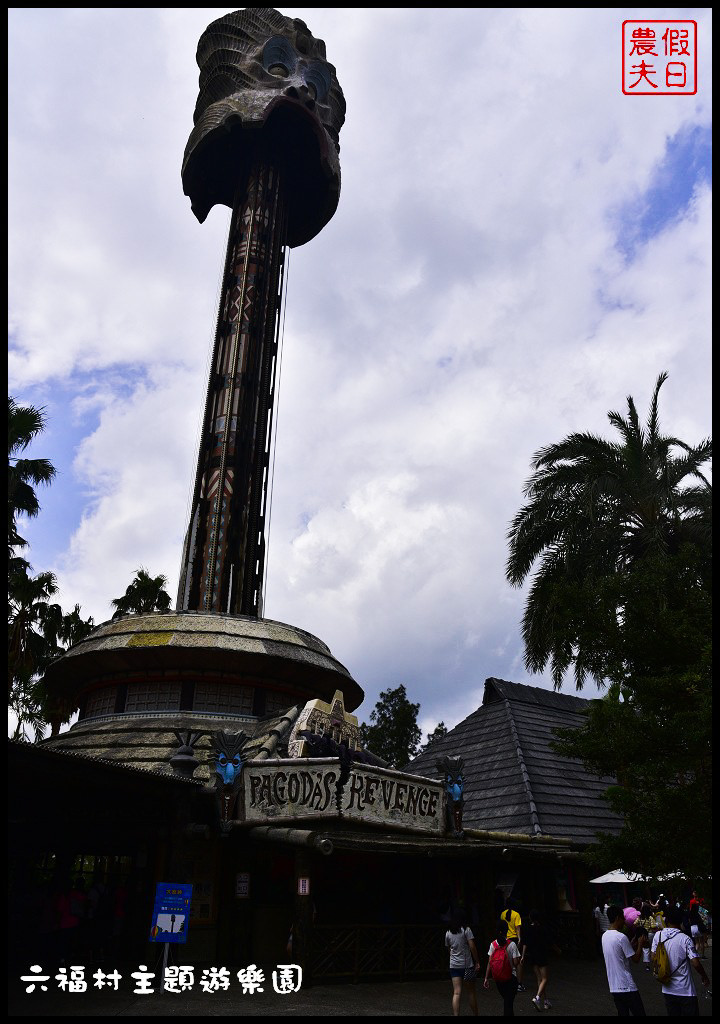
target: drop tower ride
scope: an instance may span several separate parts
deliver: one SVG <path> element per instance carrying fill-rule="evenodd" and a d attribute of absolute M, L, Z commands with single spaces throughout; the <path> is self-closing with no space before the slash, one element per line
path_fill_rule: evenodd
<path fill-rule="evenodd" d="M 182 168 L 183 188 L 200 223 L 217 203 L 232 209 L 188 530 L 185 539 L 176 611 L 124 616 L 97 626 L 90 635 L 50 665 L 44 678 L 55 703 L 50 744 L 134 766 L 165 771 L 177 752 L 178 735 L 199 737 L 196 747 L 206 772 L 211 750 L 209 737 L 217 728 L 253 735 L 254 757 L 265 758 L 285 726 L 288 730 L 308 700 L 331 702 L 339 689 L 350 712 L 362 703 L 362 689 L 321 640 L 297 627 L 262 617 L 266 506 L 280 306 L 286 250 L 311 240 L 331 218 L 338 204 L 340 177 L 338 136 L 346 108 L 333 66 L 326 61 L 324 42 L 313 37 L 306 25 L 272 9 L 251 8 L 230 13 L 209 25 L 199 40 L 200 90 Z M 79 721 L 62 735 L 58 728 L 76 711 Z M 264 731 L 270 715 L 280 716 L 269 741 Z"/>
<path fill-rule="evenodd" d="M 286 248 L 303 245 L 319 232 L 336 211 L 340 190 L 339 131 L 344 121 L 345 103 L 333 66 L 327 62 L 324 41 L 314 38 L 305 24 L 271 9 L 249 8 L 229 14 L 209 25 L 199 40 L 197 56 L 200 90 L 182 168 L 183 187 L 201 224 L 215 204 L 228 205 L 232 211 L 189 522 L 183 554 L 176 609 L 262 616 L 265 557 L 265 522 L 278 347 L 278 329 Z"/>

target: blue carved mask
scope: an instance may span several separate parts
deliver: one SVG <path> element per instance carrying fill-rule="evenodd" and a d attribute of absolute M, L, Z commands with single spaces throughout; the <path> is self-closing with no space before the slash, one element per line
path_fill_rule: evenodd
<path fill-rule="evenodd" d="M 221 752 L 216 759 L 216 771 L 225 785 L 232 785 L 242 768 L 243 761 L 238 753 L 230 760 L 225 753 Z"/>
<path fill-rule="evenodd" d="M 456 777 L 452 776 L 446 776 L 446 791 L 454 801 L 459 801 L 462 797 L 464 786 L 464 780 L 462 774 Z"/>

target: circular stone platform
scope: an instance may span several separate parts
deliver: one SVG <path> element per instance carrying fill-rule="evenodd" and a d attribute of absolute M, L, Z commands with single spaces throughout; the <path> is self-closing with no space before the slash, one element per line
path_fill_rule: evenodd
<path fill-rule="evenodd" d="M 101 624 L 89 636 L 48 667 L 45 678 L 50 693 L 61 699 L 67 713 L 69 703 L 81 708 L 90 693 L 108 693 L 106 711 L 95 709 L 93 716 L 133 712 L 112 704 L 112 687 L 133 687 L 172 680 L 183 685 L 182 711 L 196 710 L 187 706 L 194 684 L 210 680 L 226 688 L 248 688 L 268 694 L 267 709 L 262 701 L 247 712 L 261 714 L 314 698 L 331 699 L 336 689 L 342 690 L 348 711 L 358 707 L 364 696 L 361 688 L 320 639 L 296 627 L 271 620 L 203 612 L 156 613 L 128 616 Z M 228 717 L 235 717 L 236 706 L 227 706 Z M 146 711 L 162 710 L 149 704 Z M 222 705 L 214 712 L 223 715 Z"/>

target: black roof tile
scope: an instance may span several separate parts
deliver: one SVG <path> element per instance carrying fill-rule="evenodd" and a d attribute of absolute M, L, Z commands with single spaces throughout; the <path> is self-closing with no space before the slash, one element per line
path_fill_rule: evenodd
<path fill-rule="evenodd" d="M 486 682 L 481 706 L 456 727 L 413 760 L 406 770 L 425 776 L 436 775 L 435 761 L 445 755 L 462 757 L 464 762 L 465 800 L 463 819 L 465 827 L 519 833 L 540 834 L 569 839 L 581 847 L 592 843 L 598 831 L 618 832 L 621 822 L 604 800 L 603 793 L 614 780 L 596 778 L 587 773 L 579 761 L 563 758 L 551 749 L 555 729 L 578 727 L 590 702 L 583 698 L 489 677 Z"/>

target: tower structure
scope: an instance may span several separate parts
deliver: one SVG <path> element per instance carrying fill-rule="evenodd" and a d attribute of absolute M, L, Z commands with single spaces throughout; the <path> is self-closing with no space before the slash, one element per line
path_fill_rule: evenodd
<path fill-rule="evenodd" d="M 102 625 L 48 668 L 45 681 L 57 704 L 53 731 L 75 711 L 79 722 L 49 742 L 131 764 L 169 763 L 179 729 L 209 735 L 209 726 L 252 732 L 259 744 L 267 717 L 318 699 L 328 702 L 341 689 L 348 712 L 360 705 L 364 692 L 321 640 L 301 629 L 261 617 L 265 545 L 264 531 L 280 299 L 286 249 L 310 241 L 333 216 L 341 190 L 338 135 L 344 120 L 344 99 L 322 40 L 314 38 L 305 24 L 271 9 L 252 8 L 230 13 L 209 25 L 199 40 L 200 90 L 182 168 L 183 187 L 201 224 L 215 204 L 230 206 L 232 212 L 189 524 L 185 540 L 176 612 L 129 616 Z"/>
<path fill-rule="evenodd" d="M 234 12 L 210 24 L 199 40 L 200 89 L 182 170 L 183 188 L 200 223 L 215 204 L 228 205 L 232 212 L 189 523 L 184 545 L 177 609 L 261 616 L 265 552 L 265 523 L 278 345 L 278 327 L 286 247 L 298 247 L 316 235 L 334 214 L 340 193 L 339 132 L 344 120 L 345 102 L 332 65 L 327 62 L 324 41 L 314 38 L 303 21 L 287 18 L 274 9 L 252 8 Z"/>

